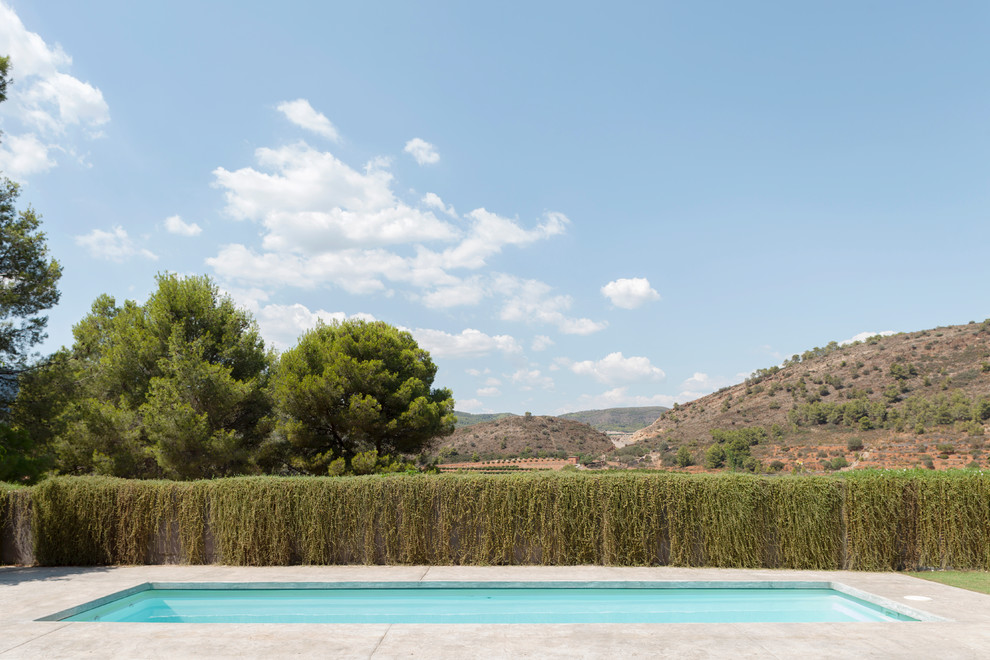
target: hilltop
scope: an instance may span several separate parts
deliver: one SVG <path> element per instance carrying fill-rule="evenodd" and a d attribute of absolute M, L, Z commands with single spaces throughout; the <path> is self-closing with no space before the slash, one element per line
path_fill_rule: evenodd
<path fill-rule="evenodd" d="M 506 417 L 513 416 L 513 413 L 504 412 L 502 413 L 487 413 L 475 414 L 457 411 L 455 409 L 454 413 L 457 419 L 455 428 L 460 428 L 475 425 L 481 423 L 492 421 Z"/>
<path fill-rule="evenodd" d="M 442 439 L 434 449 L 442 462 L 454 462 L 474 459 L 475 455 L 482 460 L 515 457 L 541 457 L 598 456 L 615 448 L 606 435 L 581 422 L 549 416 L 518 416 L 514 415 L 457 429 L 454 434 Z"/>
<path fill-rule="evenodd" d="M 556 416 L 562 419 L 568 419 L 584 423 L 599 431 L 618 433 L 632 433 L 648 426 L 669 408 L 658 406 L 650 407 L 627 407 L 582 411 L 568 413 Z M 507 412 L 499 413 L 476 414 L 454 411 L 458 421 L 455 428 L 467 427 L 516 415 Z"/>
<path fill-rule="evenodd" d="M 559 415 L 560 418 L 574 420 L 587 424 L 597 430 L 603 432 L 632 433 L 648 426 L 669 409 L 658 405 L 650 407 L 630 407 L 583 411 L 576 412 Z"/>
<path fill-rule="evenodd" d="M 744 382 L 667 411 L 652 424 L 634 434 L 633 440 L 640 454 L 651 451 L 653 457 L 672 465 L 675 449 L 695 463 L 704 463 L 713 444 L 722 447 L 725 464 L 748 462 L 748 469 L 765 469 L 776 460 L 775 469 L 828 469 L 852 466 L 911 467 L 959 467 L 972 464 L 985 466 L 984 437 L 990 430 L 990 319 L 983 322 L 887 336 L 876 336 L 848 345 L 831 344 L 796 355 L 779 366 L 759 370 Z"/>

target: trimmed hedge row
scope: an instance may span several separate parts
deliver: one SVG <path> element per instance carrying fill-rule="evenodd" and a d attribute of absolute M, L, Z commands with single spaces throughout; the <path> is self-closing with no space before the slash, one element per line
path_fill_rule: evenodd
<path fill-rule="evenodd" d="M 0 526 L 16 495 L 29 490 L 35 560 L 42 565 L 136 564 L 165 561 L 250 565 L 317 564 L 587 564 L 893 570 L 927 567 L 990 570 L 990 472 L 857 471 L 839 476 L 765 477 L 733 474 L 695 475 L 664 473 L 575 473 L 492 475 L 448 474 L 318 478 L 239 478 L 192 482 L 139 481 L 97 477 L 52 478 L 30 489 L 0 491 Z"/>

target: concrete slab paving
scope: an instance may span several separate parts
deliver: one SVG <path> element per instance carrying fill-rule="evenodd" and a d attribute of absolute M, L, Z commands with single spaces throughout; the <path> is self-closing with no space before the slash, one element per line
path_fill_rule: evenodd
<path fill-rule="evenodd" d="M 962 590 L 900 574 L 852 572 L 579 566 L 575 567 L 339 566 L 238 567 L 210 565 L 206 566 L 136 566 L 101 568 L 0 568 L 0 658 L 178 658 L 331 657 L 354 658 L 493 658 L 538 657 L 542 658 L 663 657 L 857 658 L 868 657 L 917 658 L 984 658 L 990 656 L 990 596 Z M 784 624 L 422 624 L 208 624 L 154 624 L 36 621 L 41 617 L 146 582 L 274 582 L 417 581 L 421 580 L 506 581 L 607 580 L 753 581 L 758 580 L 798 580 L 833 581 L 940 616 L 950 621 L 907 623 Z M 908 600 L 906 595 L 930 600 Z"/>

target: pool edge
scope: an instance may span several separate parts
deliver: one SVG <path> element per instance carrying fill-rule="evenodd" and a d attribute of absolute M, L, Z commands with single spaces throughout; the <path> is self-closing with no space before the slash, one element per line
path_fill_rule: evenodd
<path fill-rule="evenodd" d="M 885 609 L 898 614 L 915 619 L 914 623 L 933 622 L 952 622 L 948 619 L 836 581 L 822 580 L 720 580 L 716 581 L 682 580 L 641 580 L 633 581 L 617 580 L 483 581 L 437 580 L 433 581 L 344 581 L 322 582 L 203 582 L 145 582 L 39 618 L 34 621 L 63 621 L 71 617 L 143 591 L 155 589 L 185 589 L 196 590 L 219 589 L 237 590 L 260 589 L 345 589 L 366 588 L 375 589 L 398 588 L 420 589 L 443 588 L 527 588 L 537 584 L 543 588 L 564 588 L 583 589 L 606 588 L 651 589 L 726 589 L 831 589 L 875 608 Z"/>

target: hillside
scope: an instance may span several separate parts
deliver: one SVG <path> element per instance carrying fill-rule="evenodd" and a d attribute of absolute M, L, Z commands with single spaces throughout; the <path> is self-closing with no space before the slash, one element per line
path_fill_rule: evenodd
<path fill-rule="evenodd" d="M 454 413 L 457 418 L 456 428 L 460 428 L 486 422 L 492 421 L 514 415 L 507 412 L 499 413 L 486 413 L 476 414 L 461 412 L 455 410 Z"/>
<path fill-rule="evenodd" d="M 658 406 L 649 407 L 629 407 L 582 411 L 559 415 L 560 418 L 569 419 L 587 424 L 597 430 L 605 432 L 632 433 L 648 426 L 669 408 Z"/>
<path fill-rule="evenodd" d="M 434 450 L 442 462 L 454 462 L 473 459 L 476 454 L 483 461 L 496 458 L 549 456 L 562 457 L 581 455 L 597 456 L 612 450 L 614 446 L 607 436 L 580 422 L 548 416 L 510 416 L 455 430 L 454 434 L 442 439 Z"/>
<path fill-rule="evenodd" d="M 633 433 L 648 426 L 669 408 L 658 406 L 650 407 L 629 407 L 582 411 L 563 414 L 556 417 L 563 419 L 568 419 L 586 424 L 599 431 L 619 433 Z M 454 411 L 457 418 L 456 428 L 462 428 L 515 415 L 509 412 L 476 414 Z"/>
<path fill-rule="evenodd" d="M 669 464 L 674 451 L 685 445 L 696 463 L 703 463 L 716 436 L 726 451 L 754 442 L 748 452 L 740 453 L 752 469 L 765 469 L 770 462 L 779 461 L 778 469 L 818 470 L 842 466 L 843 461 L 857 467 L 954 467 L 987 465 L 983 444 L 990 425 L 990 319 L 983 322 L 869 339 L 842 347 L 835 343 L 793 357 L 781 366 L 759 370 L 742 383 L 670 410 L 632 437 L 641 454 L 648 448 Z"/>

